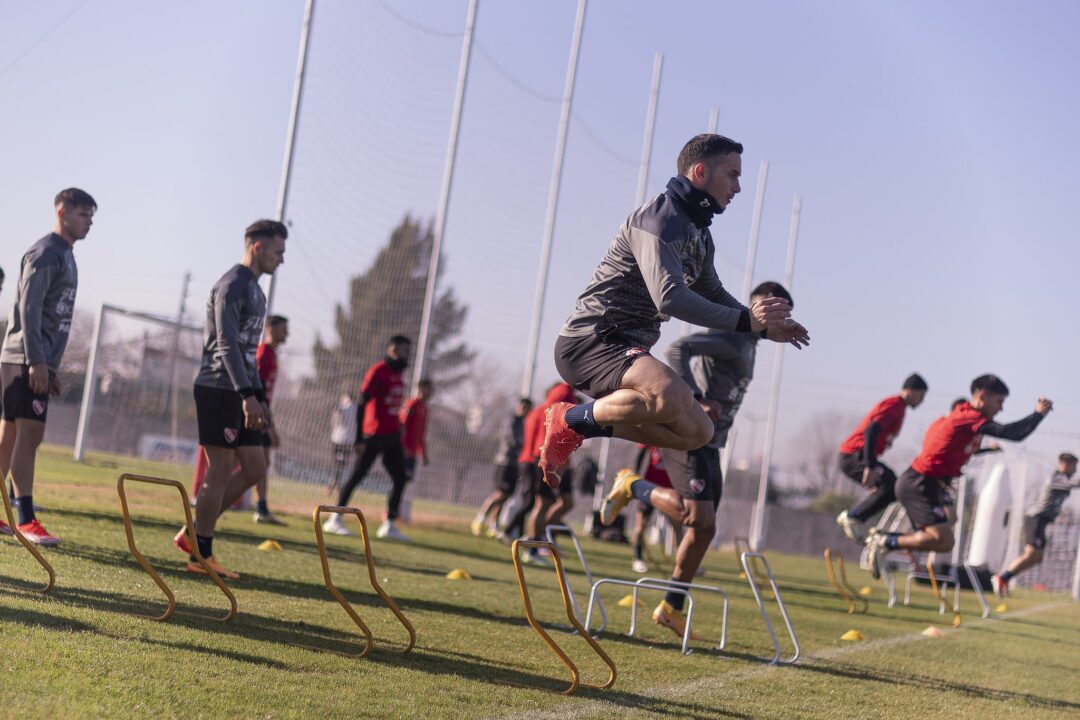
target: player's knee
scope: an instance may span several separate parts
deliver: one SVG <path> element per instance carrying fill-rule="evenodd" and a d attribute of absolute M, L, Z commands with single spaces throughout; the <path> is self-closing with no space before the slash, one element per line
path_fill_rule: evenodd
<path fill-rule="evenodd" d="M 935 531 L 931 534 L 934 536 L 935 544 L 934 551 L 939 552 L 946 552 L 952 550 L 955 543 L 954 535 L 947 526 L 936 526 Z"/>

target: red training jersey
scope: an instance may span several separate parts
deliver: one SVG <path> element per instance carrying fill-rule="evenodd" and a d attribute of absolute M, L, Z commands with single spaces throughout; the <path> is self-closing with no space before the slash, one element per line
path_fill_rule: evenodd
<path fill-rule="evenodd" d="M 905 415 L 906 405 L 900 396 L 890 396 L 877 403 L 863 419 L 855 430 L 842 444 L 839 450 L 840 454 L 851 454 L 863 452 L 866 430 L 873 421 L 879 425 L 880 431 L 876 439 L 874 451 L 874 457 L 882 455 L 891 446 L 893 441 L 900 431 Z"/>
<path fill-rule="evenodd" d="M 572 388 L 565 383 L 560 383 L 552 388 L 548 393 L 544 402 L 537 406 L 526 415 L 524 427 L 524 440 L 518 461 L 522 463 L 533 463 L 538 461 L 540 450 L 544 440 L 546 415 L 547 409 L 557 402 L 577 403 L 577 397 Z"/>
<path fill-rule="evenodd" d="M 952 478 L 961 474 L 962 469 L 980 445 L 982 438 L 978 431 L 990 420 L 973 407 L 967 401 L 959 405 L 951 412 L 932 423 L 925 436 L 922 450 L 912 463 L 912 467 L 917 473 L 936 478 Z"/>
<path fill-rule="evenodd" d="M 425 436 L 428 413 L 428 409 L 425 401 L 418 396 L 406 401 L 398 415 L 403 429 L 402 442 L 406 457 L 422 457 L 426 462 L 427 458 L 425 442 Z"/>
<path fill-rule="evenodd" d="M 264 342 L 260 342 L 257 348 L 256 357 L 256 364 L 268 403 L 271 401 L 278 370 L 278 362 L 275 348 Z"/>
<path fill-rule="evenodd" d="M 672 485 L 663 462 L 662 452 L 659 448 L 653 447 L 649 447 L 648 452 L 648 464 L 643 475 L 643 479 L 660 487 L 665 487 L 670 488 Z"/>
<path fill-rule="evenodd" d="M 384 361 L 380 361 L 369 368 L 362 381 L 360 389 L 368 398 L 363 410 L 362 435 L 367 436 L 394 434 L 400 430 L 400 424 L 398 416 L 404 394 L 404 386 L 400 371 L 394 370 Z"/>

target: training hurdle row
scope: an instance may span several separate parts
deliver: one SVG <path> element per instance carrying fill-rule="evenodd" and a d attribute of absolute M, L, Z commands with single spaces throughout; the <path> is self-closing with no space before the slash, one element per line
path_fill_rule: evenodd
<path fill-rule="evenodd" d="M 142 570 L 151 578 L 165 597 L 166 607 L 160 614 L 133 613 L 140 617 L 159 622 L 166 622 L 177 614 L 225 623 L 234 621 L 238 614 L 238 604 L 234 594 L 201 554 L 198 548 L 187 488 L 180 482 L 175 480 L 125 473 L 118 478 L 117 485 L 122 520 L 129 550 Z M 178 613 L 175 593 L 141 552 L 136 542 L 127 493 L 129 483 L 139 483 L 153 486 L 174 488 L 179 496 L 184 516 L 188 542 L 192 556 L 228 601 L 229 608 L 221 615 L 190 613 Z M 374 647 L 374 637 L 371 630 L 336 586 L 332 577 L 322 526 L 322 514 L 333 513 L 354 516 L 357 520 L 371 586 L 407 632 L 408 638 L 403 648 L 387 648 L 396 652 L 407 653 L 415 647 L 416 635 L 413 625 L 379 583 L 371 549 L 365 516 L 358 508 L 320 505 L 313 509 L 312 517 L 316 541 L 325 584 L 330 594 L 342 607 L 363 635 L 364 642 L 356 657 L 365 657 Z M 5 512 L 18 540 L 47 572 L 50 579 L 44 587 L 32 589 L 41 593 L 48 593 L 55 586 L 55 572 L 38 550 L 18 532 L 5 491 L 0 493 L 3 497 Z"/>

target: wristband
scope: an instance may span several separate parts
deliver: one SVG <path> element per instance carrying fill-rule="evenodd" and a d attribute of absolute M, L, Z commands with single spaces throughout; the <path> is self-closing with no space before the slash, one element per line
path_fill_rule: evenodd
<path fill-rule="evenodd" d="M 246 387 L 238 390 L 238 392 L 244 400 L 248 398 L 256 395 L 256 390 L 251 387 Z"/>

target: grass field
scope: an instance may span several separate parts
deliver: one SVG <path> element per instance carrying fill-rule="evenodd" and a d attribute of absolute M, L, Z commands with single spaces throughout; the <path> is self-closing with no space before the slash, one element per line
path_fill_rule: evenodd
<path fill-rule="evenodd" d="M 0 716 L 21 718 L 146 717 L 587 718 L 902 718 L 925 717 L 1066 718 L 1080 715 L 1080 605 L 1059 594 L 1023 593 L 1009 601 L 1009 613 L 980 621 L 973 596 L 963 595 L 964 625 L 935 640 L 918 634 L 939 617 L 928 590 L 918 587 L 912 607 L 887 610 L 877 584 L 868 615 L 848 616 L 826 582 L 821 561 L 810 557 L 770 556 L 804 651 L 795 667 L 772 667 L 756 659 L 771 649 L 755 605 L 730 553 L 709 555 L 706 578 L 731 590 L 732 604 L 728 651 L 711 651 L 719 635 L 719 600 L 700 595 L 696 631 L 711 640 L 695 643 L 692 656 L 679 656 L 675 635 L 647 621 L 634 640 L 622 636 L 630 613 L 614 602 L 624 594 L 614 587 L 606 594 L 611 630 L 600 641 L 619 666 L 619 679 L 610 691 L 583 690 L 569 699 L 551 691 L 562 683 L 564 669 L 525 622 L 507 547 L 471 537 L 463 527 L 411 527 L 412 545 L 372 541 L 380 578 L 418 630 L 417 649 L 405 656 L 377 648 L 366 660 L 349 657 L 357 633 L 324 587 L 309 516 L 289 515 L 286 529 L 254 526 L 248 513 L 229 513 L 221 523 L 215 550 L 243 579 L 231 583 L 239 602 L 239 619 L 228 625 L 181 615 L 164 624 L 130 616 L 164 607 L 159 592 L 126 550 L 114 481 L 121 470 L 181 478 L 181 468 L 95 457 L 87 465 L 72 464 L 67 450 L 47 449 L 39 460 L 37 499 L 45 523 L 64 543 L 46 553 L 58 573 L 57 588 L 45 599 L 26 589 L 43 576 L 28 554 L 7 537 L 0 544 Z M 174 491 L 133 488 L 130 493 L 139 547 L 176 591 L 181 611 L 219 612 L 226 602 L 208 580 L 184 575 L 180 556 L 169 543 L 182 515 Z M 382 646 L 399 644 L 405 635 L 368 587 L 358 538 L 328 538 L 336 581 L 373 628 Z M 553 571 L 529 568 L 528 575 L 539 617 L 557 624 L 561 611 Z M 595 573 L 629 577 L 628 548 L 589 542 L 585 546 Z M 602 668 L 580 640 L 558 633 L 588 678 L 601 678 Z M 283 552 L 260 552 L 255 546 L 268 537 L 280 541 Z M 472 581 L 450 581 L 444 575 L 458 566 L 472 573 Z M 850 644 L 838 639 L 849 628 L 858 628 L 867 640 Z M 857 587 L 872 581 L 857 569 L 850 574 Z M 570 559 L 571 580 L 584 585 Z"/>

